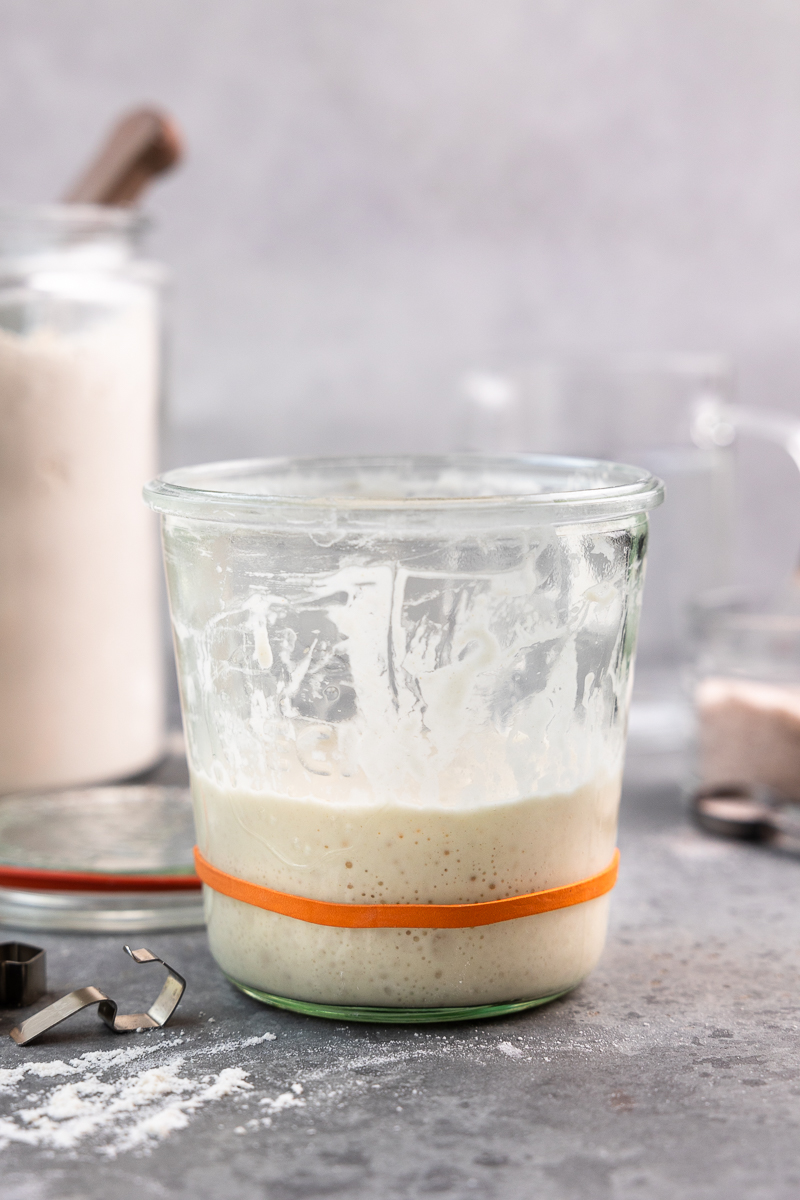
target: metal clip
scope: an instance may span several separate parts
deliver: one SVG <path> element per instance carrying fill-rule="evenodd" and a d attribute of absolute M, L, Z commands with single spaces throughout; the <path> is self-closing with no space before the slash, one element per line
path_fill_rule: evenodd
<path fill-rule="evenodd" d="M 42 1010 L 11 1031 L 9 1036 L 19 1045 L 25 1045 L 88 1006 L 97 1003 L 99 1015 L 108 1027 L 118 1033 L 162 1027 L 174 1013 L 186 987 L 186 980 L 166 963 L 146 949 L 131 950 L 126 944 L 123 950 L 138 964 L 156 962 L 164 966 L 169 974 L 156 1000 L 147 1012 L 127 1015 L 117 1015 L 117 1003 L 95 987 L 89 986 L 75 990 Z"/>
<path fill-rule="evenodd" d="M 0 1007 L 15 1008 L 26 1007 L 35 1003 L 46 991 L 46 958 L 45 951 L 38 947 L 18 942 L 0 943 Z"/>

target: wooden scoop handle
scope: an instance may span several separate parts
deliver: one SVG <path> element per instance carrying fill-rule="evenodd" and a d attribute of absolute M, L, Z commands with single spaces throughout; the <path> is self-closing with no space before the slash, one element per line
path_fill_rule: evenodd
<path fill-rule="evenodd" d="M 183 147 L 181 135 L 175 124 L 164 113 L 147 108 L 134 111 L 121 119 L 96 157 L 65 196 L 63 202 L 119 206 L 133 204 L 152 178 L 174 166 L 182 158 Z"/>

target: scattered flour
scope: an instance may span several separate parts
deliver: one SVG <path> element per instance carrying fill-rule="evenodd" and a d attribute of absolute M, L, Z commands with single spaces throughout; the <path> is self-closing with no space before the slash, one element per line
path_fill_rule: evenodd
<path fill-rule="evenodd" d="M 258 1102 L 270 1115 L 285 1109 L 305 1109 L 306 1103 L 302 1098 L 302 1084 L 292 1084 L 290 1092 L 282 1092 L 272 1100 L 268 1095 Z M 268 1130 L 272 1123 L 272 1116 L 267 1116 L 261 1122 Z M 246 1131 L 242 1129 L 242 1133 Z"/>
<path fill-rule="evenodd" d="M 218 1049 L 243 1049 L 262 1044 L 267 1041 L 275 1041 L 277 1035 L 269 1032 L 263 1035 L 251 1037 L 247 1039 L 228 1042 L 219 1043 Z"/>
<path fill-rule="evenodd" d="M 286 1042 L 283 1054 L 265 1059 L 251 1049 L 277 1039 L 271 1032 L 245 1038 L 200 1037 L 154 1037 L 107 1051 L 92 1051 L 67 1061 L 28 1061 L 0 1072 L 0 1151 L 20 1143 L 47 1153 L 98 1154 L 111 1158 L 123 1153 L 146 1154 L 166 1139 L 189 1126 L 196 1113 L 226 1100 L 231 1134 L 253 1136 L 292 1116 L 307 1125 L 326 1111 L 364 1105 L 366 1095 L 389 1094 L 402 1103 L 415 1104 L 422 1082 L 409 1092 L 406 1069 L 411 1064 L 438 1064 L 458 1058 L 473 1066 L 490 1065 L 498 1051 L 509 1059 L 529 1061 L 538 1039 L 498 1042 L 479 1030 L 470 1039 L 429 1032 L 423 1037 L 415 1030 L 413 1039 L 372 1045 L 344 1036 L 323 1064 L 299 1068 L 297 1046 Z M 545 1043 L 549 1051 L 576 1048 L 551 1031 Z M 579 1047 L 586 1053 L 603 1046 L 602 1033 L 589 1031 L 596 1044 Z M 221 1056 L 236 1065 L 213 1071 Z M 249 1116 L 255 1104 L 258 1116 Z M 29 1090 L 39 1080 L 38 1090 Z"/>
<path fill-rule="evenodd" d="M 173 1051 L 186 1040 L 179 1037 L 107 1051 L 91 1051 L 69 1061 L 25 1062 L 15 1067 L 0 1070 L 0 1093 L 18 1098 L 23 1103 L 0 1114 L 0 1151 L 14 1142 L 49 1150 L 72 1151 L 90 1139 L 96 1151 L 110 1157 L 130 1150 L 146 1151 L 174 1132 L 186 1128 L 194 1114 L 211 1103 L 252 1092 L 251 1071 L 235 1066 L 197 1077 L 186 1068 L 191 1060 L 245 1049 L 276 1039 L 274 1032 L 242 1039 L 229 1040 L 177 1054 Z M 268 1103 L 270 1112 L 303 1105 L 301 1084 L 292 1084 L 292 1090 Z M 66 1080 L 36 1092 L 23 1091 L 26 1077 Z M 142 1069 L 128 1069 L 130 1064 L 148 1055 L 164 1056 L 167 1061 Z M 102 1077 L 110 1072 L 117 1077 L 106 1081 Z"/>
<path fill-rule="evenodd" d="M 506 1041 L 498 1043 L 497 1049 L 510 1058 L 521 1058 L 523 1055 L 523 1051 L 518 1047 L 509 1042 Z"/>
<path fill-rule="evenodd" d="M 27 1073 L 42 1078 L 48 1078 L 57 1076 L 74 1074 L 78 1072 L 78 1068 L 67 1064 L 59 1060 L 49 1063 L 30 1063 L 27 1068 Z"/>
<path fill-rule="evenodd" d="M 303 1087 L 300 1083 L 291 1084 L 291 1090 L 283 1093 L 272 1099 L 267 1097 L 260 1100 L 259 1104 L 267 1109 L 268 1113 L 273 1114 L 287 1108 L 305 1107 L 306 1101 L 302 1099 Z"/>
<path fill-rule="evenodd" d="M 249 1073 L 239 1068 L 224 1068 L 208 1085 L 180 1073 L 185 1060 L 178 1058 L 162 1067 L 150 1068 L 112 1082 L 102 1082 L 95 1073 L 58 1086 L 45 1094 L 41 1103 L 34 1107 L 17 1109 L 11 1119 L 0 1119 L 0 1145 L 17 1142 L 63 1150 L 73 1149 L 86 1138 L 101 1135 L 101 1150 L 110 1156 L 160 1140 L 189 1124 L 190 1115 L 210 1102 L 253 1087 L 245 1078 Z"/>

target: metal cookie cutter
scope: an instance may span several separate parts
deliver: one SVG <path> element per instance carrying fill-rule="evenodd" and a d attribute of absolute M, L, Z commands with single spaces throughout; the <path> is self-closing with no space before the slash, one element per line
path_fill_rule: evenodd
<path fill-rule="evenodd" d="M 109 1028 L 119 1033 L 162 1027 L 173 1014 L 185 991 L 186 980 L 165 962 L 146 949 L 131 950 L 126 944 L 124 951 L 138 964 L 155 962 L 164 966 L 169 974 L 156 1000 L 147 1012 L 127 1015 L 117 1015 L 117 1003 L 95 987 L 89 986 L 75 990 L 42 1010 L 11 1031 L 9 1036 L 19 1045 L 25 1045 L 88 1006 L 97 1003 L 99 1015 Z"/>
<path fill-rule="evenodd" d="M 38 947 L 22 943 L 13 942 L 0 944 L 0 1008 L 15 1008 L 26 1007 L 36 1002 L 46 991 L 46 960 L 45 951 Z"/>

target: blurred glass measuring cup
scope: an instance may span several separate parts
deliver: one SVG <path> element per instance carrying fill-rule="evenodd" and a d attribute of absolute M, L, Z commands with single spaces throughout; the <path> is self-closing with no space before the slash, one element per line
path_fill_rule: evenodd
<path fill-rule="evenodd" d="M 800 468 L 800 423 L 793 416 L 733 404 L 732 372 L 726 360 L 718 355 L 672 354 L 565 360 L 543 359 L 509 372 L 474 371 L 463 378 L 453 421 L 453 441 L 459 448 L 486 451 L 522 451 L 578 454 L 629 462 L 646 467 L 666 483 L 668 502 L 653 518 L 648 561 L 648 599 L 640 631 L 637 677 L 631 713 L 630 746 L 647 751 L 671 751 L 688 743 L 693 730 L 692 705 L 681 679 L 681 665 L 690 651 L 690 614 L 698 598 L 710 591 L 731 586 L 736 579 L 734 446 L 739 433 L 752 434 L 782 444 Z"/>

